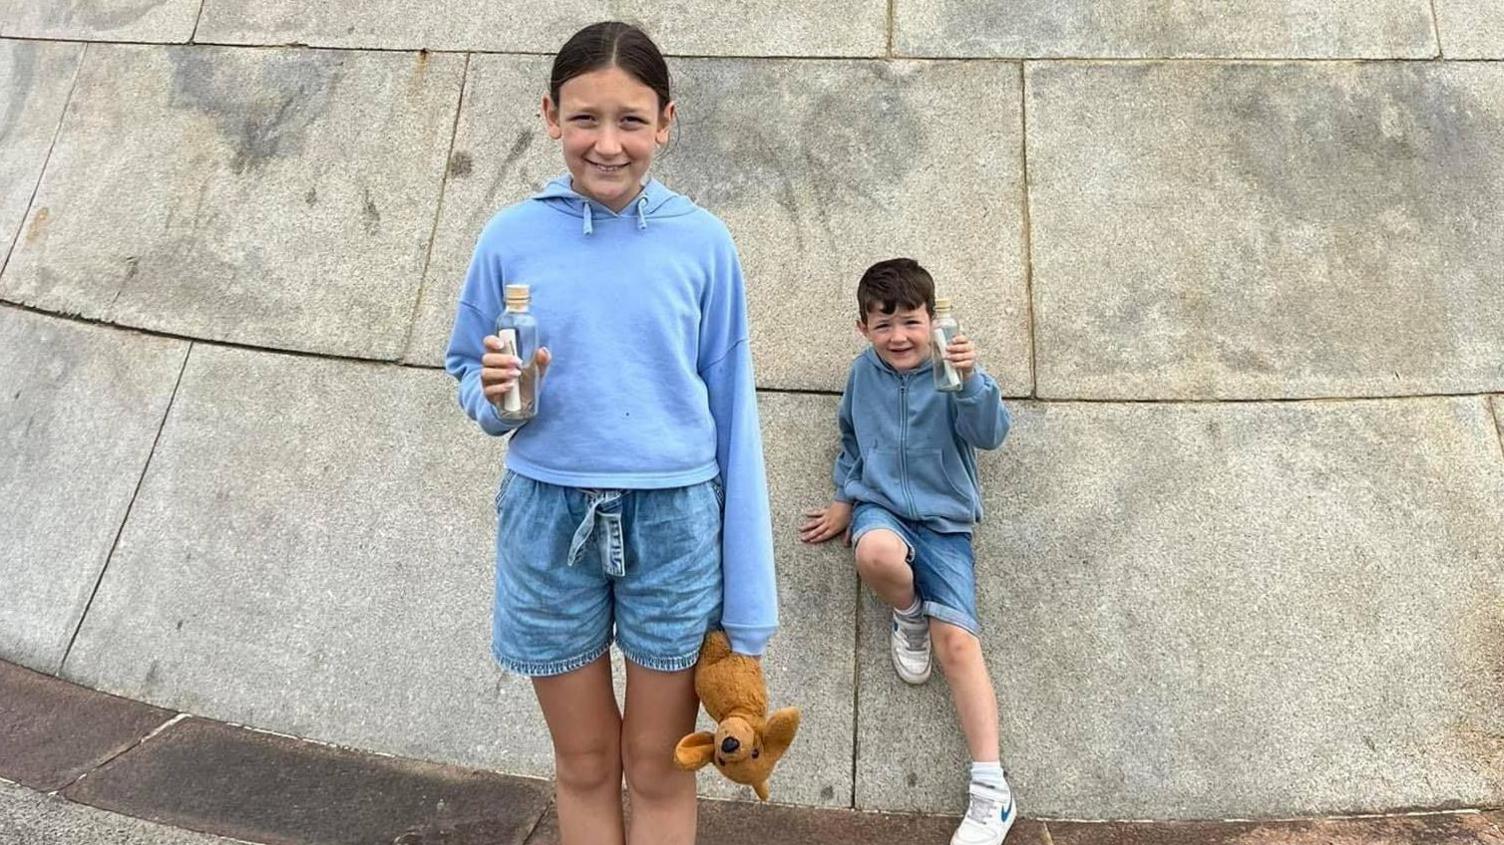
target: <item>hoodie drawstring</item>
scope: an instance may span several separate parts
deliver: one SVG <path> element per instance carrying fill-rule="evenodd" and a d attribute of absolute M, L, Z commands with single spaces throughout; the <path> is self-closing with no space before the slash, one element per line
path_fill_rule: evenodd
<path fill-rule="evenodd" d="M 592 235 L 594 228 L 592 207 L 590 201 L 581 202 L 582 213 L 582 233 L 587 236 Z M 644 194 L 635 203 L 639 231 L 648 229 L 647 213 L 649 198 Z"/>

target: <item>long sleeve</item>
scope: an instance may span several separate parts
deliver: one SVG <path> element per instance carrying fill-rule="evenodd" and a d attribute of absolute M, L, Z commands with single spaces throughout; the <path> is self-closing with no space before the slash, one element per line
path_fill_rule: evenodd
<path fill-rule="evenodd" d="M 728 240 L 716 261 L 715 276 L 702 304 L 701 357 L 700 375 L 706 385 L 717 437 L 717 455 L 725 496 L 722 539 L 724 601 L 722 622 L 735 652 L 759 656 L 778 627 L 777 593 L 770 511 L 751 353 L 748 346 L 744 288 L 740 265 Z"/>
<path fill-rule="evenodd" d="M 503 283 L 499 262 L 488 247 L 489 230 L 481 236 L 476 248 L 456 311 L 456 318 L 445 360 L 445 370 L 459 382 L 459 403 L 469 417 L 480 425 L 482 430 L 493 436 L 505 436 L 521 424 L 502 420 L 484 394 L 480 378 L 485 337 L 493 333 L 495 317 L 501 312 L 501 292 Z"/>
<path fill-rule="evenodd" d="M 855 466 L 859 455 L 859 448 L 852 419 L 851 400 L 853 379 L 848 378 L 848 382 L 839 405 L 838 414 L 838 425 L 841 442 L 841 449 L 835 460 L 832 478 L 834 487 L 834 500 L 849 503 L 850 499 L 844 491 L 845 485 Z"/>
<path fill-rule="evenodd" d="M 978 368 L 967 381 L 953 400 L 956 412 L 955 427 L 960 437 L 975 448 L 990 450 L 999 447 L 1008 434 L 1012 420 L 1002 401 L 1000 389 L 992 377 Z"/>

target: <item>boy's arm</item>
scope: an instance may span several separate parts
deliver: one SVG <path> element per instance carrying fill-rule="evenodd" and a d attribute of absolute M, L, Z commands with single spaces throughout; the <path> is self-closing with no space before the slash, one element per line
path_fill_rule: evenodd
<path fill-rule="evenodd" d="M 835 460 L 832 477 L 834 486 L 833 499 L 838 502 L 851 503 L 844 490 L 845 484 L 856 464 L 859 453 L 859 448 L 854 429 L 851 410 L 851 396 L 852 380 L 850 376 L 838 408 L 838 428 L 840 433 L 841 449 Z"/>
<path fill-rule="evenodd" d="M 1011 427 L 1011 417 L 1002 401 L 1000 389 L 993 378 L 978 367 L 964 383 L 961 391 L 955 395 L 953 400 L 956 411 L 955 430 L 964 441 L 976 448 L 989 450 L 999 447 L 1006 437 Z"/>

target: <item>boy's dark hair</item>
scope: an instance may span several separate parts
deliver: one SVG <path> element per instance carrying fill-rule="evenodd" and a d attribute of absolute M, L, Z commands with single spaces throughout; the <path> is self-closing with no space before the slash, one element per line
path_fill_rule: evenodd
<path fill-rule="evenodd" d="M 663 55 L 648 35 L 635 26 L 620 21 L 606 21 L 590 25 L 575 33 L 559 51 L 553 64 L 549 87 L 549 94 L 555 106 L 559 105 L 560 89 L 564 83 L 577 76 L 611 67 L 620 68 L 654 91 L 658 97 L 660 111 L 671 102 L 669 70 Z"/>
<path fill-rule="evenodd" d="M 857 291 L 860 321 L 865 323 L 871 310 L 875 308 L 885 314 L 893 314 L 896 310 L 924 307 L 930 314 L 934 314 L 935 286 L 931 274 L 911 258 L 896 258 L 879 262 L 868 268 L 860 280 Z"/>

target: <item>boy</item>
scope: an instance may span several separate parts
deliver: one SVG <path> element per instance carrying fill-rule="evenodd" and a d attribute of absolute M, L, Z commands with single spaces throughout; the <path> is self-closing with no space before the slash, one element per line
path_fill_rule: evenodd
<path fill-rule="evenodd" d="M 996 382 L 978 368 L 974 345 L 957 335 L 944 354 L 963 381 L 960 392 L 937 392 L 933 373 L 931 327 L 935 302 L 933 278 L 914 260 L 900 258 L 877 263 L 865 272 L 858 286 L 859 330 L 872 345 L 852 364 L 839 412 L 842 448 L 834 468 L 835 497 L 828 507 L 807 512 L 800 539 L 808 543 L 821 543 L 845 532 L 862 581 L 893 609 L 890 656 L 901 680 L 920 685 L 929 679 L 932 649 L 950 685 L 959 721 L 972 755 L 968 810 L 952 839 L 952 845 L 999 845 L 1012 825 L 1016 810 L 1000 764 L 997 703 L 979 643 L 971 530 L 982 514 L 974 450 L 999 447 L 1011 425 Z"/>

